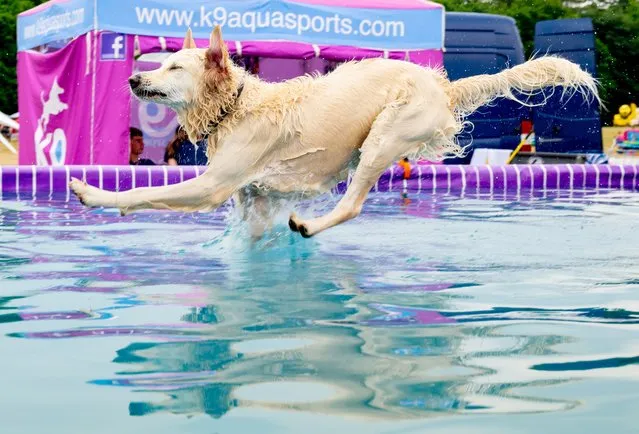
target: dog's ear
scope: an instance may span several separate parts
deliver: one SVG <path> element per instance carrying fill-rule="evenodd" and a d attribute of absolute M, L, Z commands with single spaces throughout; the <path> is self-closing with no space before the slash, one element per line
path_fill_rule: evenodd
<path fill-rule="evenodd" d="M 182 49 L 191 49 L 196 48 L 196 46 L 195 41 L 193 37 L 191 28 L 189 27 L 186 34 L 183 44 Z"/>
<path fill-rule="evenodd" d="M 222 71 L 226 71 L 228 66 L 229 56 L 228 49 L 222 38 L 221 28 L 218 24 L 211 33 L 209 47 L 206 52 L 206 68 L 216 68 Z"/>

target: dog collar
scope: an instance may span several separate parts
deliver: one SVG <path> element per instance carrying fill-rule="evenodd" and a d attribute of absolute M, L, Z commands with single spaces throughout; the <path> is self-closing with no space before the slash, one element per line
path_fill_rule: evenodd
<path fill-rule="evenodd" d="M 204 135 L 203 139 L 207 139 L 210 134 L 210 132 L 218 128 L 218 127 L 224 120 L 229 114 L 229 110 L 225 108 L 220 114 L 218 120 L 210 123 L 209 125 L 208 132 Z M 237 90 L 237 95 L 235 101 L 236 104 L 242 93 L 244 87 L 244 83 L 241 83 Z"/>

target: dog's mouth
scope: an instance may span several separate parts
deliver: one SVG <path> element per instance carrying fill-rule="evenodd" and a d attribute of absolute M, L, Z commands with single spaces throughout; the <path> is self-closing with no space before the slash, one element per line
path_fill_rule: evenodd
<path fill-rule="evenodd" d="M 164 99 L 168 98 L 168 95 L 164 92 L 154 89 L 136 89 L 135 93 L 139 98 L 146 99 Z"/>

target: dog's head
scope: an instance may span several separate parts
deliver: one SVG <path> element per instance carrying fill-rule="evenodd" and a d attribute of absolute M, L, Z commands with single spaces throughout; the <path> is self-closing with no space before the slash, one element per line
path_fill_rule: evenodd
<path fill-rule="evenodd" d="M 211 35 L 208 49 L 197 49 L 190 28 L 187 32 L 182 49 L 166 58 L 159 69 L 135 74 L 129 78 L 129 84 L 134 95 L 142 100 L 157 102 L 176 109 L 185 109 L 193 105 L 198 97 L 204 92 L 211 93 L 229 76 L 232 66 L 227 47 L 223 40 L 220 27 L 216 26 Z"/>

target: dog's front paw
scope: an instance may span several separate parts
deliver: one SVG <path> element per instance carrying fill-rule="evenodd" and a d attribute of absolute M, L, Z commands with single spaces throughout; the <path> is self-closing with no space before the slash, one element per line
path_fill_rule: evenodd
<path fill-rule="evenodd" d="M 95 187 L 88 185 L 87 183 L 75 178 L 72 178 L 69 184 L 71 190 L 82 204 L 88 207 L 93 207 L 100 206 L 97 195 L 101 191 Z"/>
<path fill-rule="evenodd" d="M 69 181 L 69 186 L 71 190 L 76 196 L 83 205 L 87 205 L 85 198 L 86 193 L 88 189 L 88 185 L 84 182 L 76 178 L 72 178 L 70 182 Z"/>

